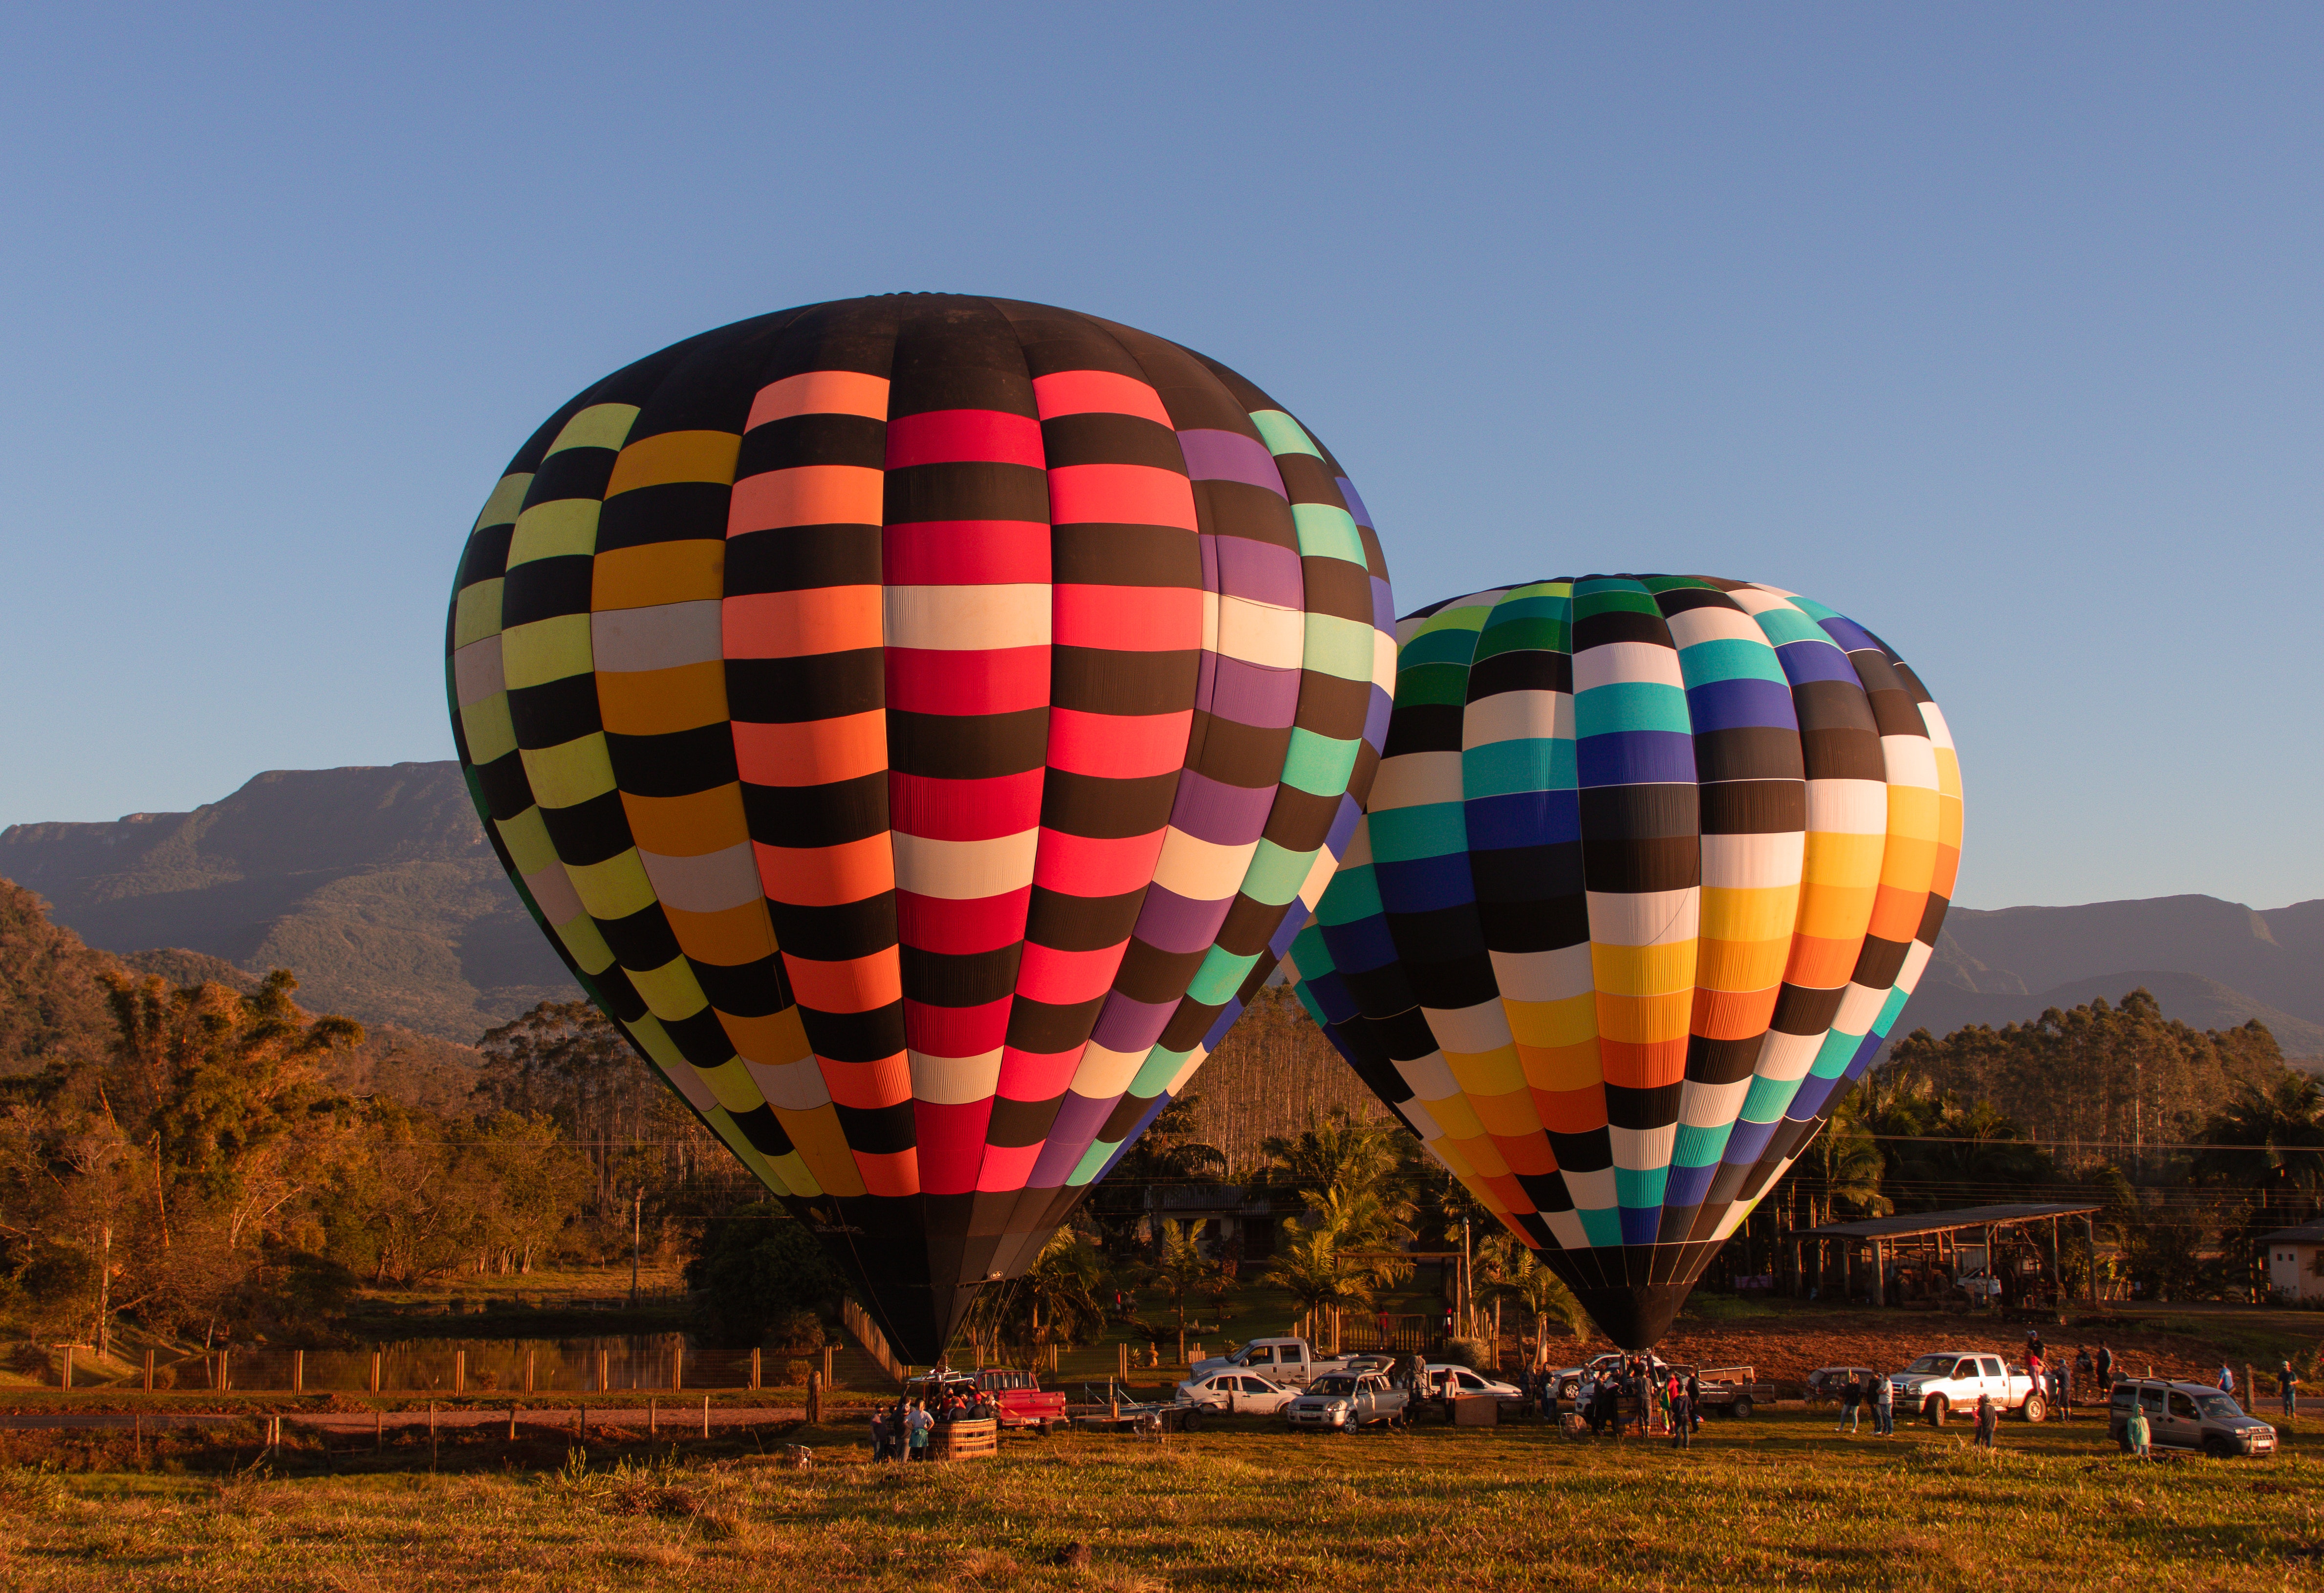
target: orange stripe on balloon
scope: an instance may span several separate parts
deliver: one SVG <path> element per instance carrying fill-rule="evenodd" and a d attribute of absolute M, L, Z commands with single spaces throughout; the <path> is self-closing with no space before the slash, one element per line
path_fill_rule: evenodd
<path fill-rule="evenodd" d="M 1675 1040 L 1640 1043 L 1600 1038 L 1600 1050 L 1606 1082 L 1610 1085 L 1637 1089 L 1659 1088 L 1682 1082 L 1684 1075 L 1687 1042 L 1683 1036 Z"/>
<path fill-rule="evenodd" d="M 826 784 L 884 771 L 888 765 L 885 713 L 876 710 L 803 723 L 734 723 L 733 727 L 739 775 L 743 781 L 759 786 L 799 787 Z"/>
<path fill-rule="evenodd" d="M 818 1055 L 816 1060 L 834 1103 L 857 1110 L 876 1110 L 901 1104 L 911 1100 L 911 1082 L 908 1057 L 901 1052 L 889 1057 L 863 1063 L 841 1062 Z"/>
<path fill-rule="evenodd" d="M 1778 985 L 1754 991 L 1730 991 L 1700 989 L 1696 990 L 1690 1033 L 1710 1039 L 1727 1040 L 1750 1039 L 1765 1032 L 1773 1017 L 1780 990 Z"/>
<path fill-rule="evenodd" d="M 895 882 L 892 851 L 889 834 L 885 832 L 859 840 L 819 848 L 782 848 L 754 842 L 753 847 L 764 891 L 770 900 L 799 907 L 836 907 L 860 901 L 892 889 Z"/>
<path fill-rule="evenodd" d="M 725 658 L 782 658 L 881 647 L 883 638 L 881 587 L 865 585 L 727 596 L 722 607 L 723 650 Z"/>
<path fill-rule="evenodd" d="M 917 1151 L 909 1149 L 879 1156 L 859 1150 L 853 1153 L 868 1194 L 894 1198 L 916 1195 L 921 1192 Z"/>
<path fill-rule="evenodd" d="M 800 1006 L 809 1010 L 834 1013 L 858 1013 L 874 1010 L 902 999 L 899 958 L 891 945 L 854 959 L 836 961 L 807 960 L 784 953 L 784 965 Z"/>
<path fill-rule="evenodd" d="M 1043 419 L 1065 415 L 1092 413 L 1117 413 L 1138 416 L 1169 428 L 1174 424 L 1156 389 L 1134 377 L 1103 370 L 1061 371 L 1032 379 L 1037 406 Z"/>
<path fill-rule="evenodd" d="M 881 524 L 884 507 L 885 473 L 878 468 L 847 465 L 805 465 L 758 474 L 735 482 L 731 495 L 727 535 L 731 537 L 756 530 L 831 524 Z"/>
<path fill-rule="evenodd" d="M 803 373 L 768 385 L 757 392 L 744 426 L 747 430 L 775 420 L 807 414 L 851 414 L 876 419 L 886 419 L 890 382 L 885 378 L 852 371 L 831 370 Z"/>

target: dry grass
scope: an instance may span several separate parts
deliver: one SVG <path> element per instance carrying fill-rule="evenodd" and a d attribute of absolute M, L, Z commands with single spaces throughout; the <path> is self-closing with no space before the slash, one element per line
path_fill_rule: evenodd
<path fill-rule="evenodd" d="M 1812 1414 L 1711 1423 L 1691 1455 L 1641 1442 L 1578 1444 L 1533 1428 L 1330 1438 L 1259 1426 L 1155 1442 L 1093 1437 L 1016 1441 L 991 1465 L 877 1469 L 845 1459 L 853 1434 L 825 1434 L 821 1468 L 802 1473 L 750 1455 L 695 1461 L 632 1454 L 541 1469 L 272 1476 L 261 1468 L 225 1475 L 0 1469 L 0 1586 L 37 1593 L 77 1589 L 527 1588 L 648 1590 L 1049 1588 L 1152 1589 L 1508 1588 L 1628 1590 L 1803 1585 L 1835 1588 L 2196 1589 L 2324 1586 L 2324 1469 L 2296 1451 L 2274 1462 L 2128 1463 L 2104 1447 L 2097 1423 L 2033 1431 L 2009 1424 L 1998 1455 L 1972 1452 L 1957 1430 L 1842 1440 Z"/>

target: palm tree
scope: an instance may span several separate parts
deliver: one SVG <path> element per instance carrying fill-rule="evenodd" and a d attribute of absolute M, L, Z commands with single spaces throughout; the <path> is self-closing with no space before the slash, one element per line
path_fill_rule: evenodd
<path fill-rule="evenodd" d="M 2324 1187 L 2324 1086 L 2315 1076 L 2287 1071 L 2269 1087 L 2246 1086 L 2226 1108 L 2211 1116 L 2200 1133 L 2206 1144 L 2251 1148 L 2201 1151 L 2193 1159 L 2192 1169 L 2199 1177 L 2259 1192 L 2261 1212 L 2287 1206 L 2286 1220 L 2295 1220 L 2315 1203 Z"/>
<path fill-rule="evenodd" d="M 1176 1308 L 1179 1361 L 1185 1360 L 1185 1303 L 1188 1294 L 1207 1293 L 1215 1296 L 1224 1292 L 1227 1281 L 1222 1263 L 1204 1256 L 1193 1238 L 1190 1224 L 1167 1220 L 1162 1224 L 1157 1257 L 1147 1269 L 1147 1276 L 1169 1294 Z"/>
<path fill-rule="evenodd" d="M 1373 1296 L 1373 1283 L 1368 1271 L 1341 1257 L 1337 1238 L 1329 1229 L 1303 1229 L 1296 1220 L 1287 1220 L 1281 1225 L 1286 1238 L 1264 1274 L 1266 1279 L 1293 1295 L 1301 1303 L 1303 1335 L 1312 1340 L 1317 1313 L 1326 1306 L 1368 1305 Z"/>
<path fill-rule="evenodd" d="M 1268 1162 L 1265 1181 L 1298 1189 L 1379 1189 L 1388 1200 L 1402 1196 L 1398 1130 L 1390 1124 L 1356 1121 L 1345 1110 L 1335 1110 L 1321 1124 L 1293 1137 L 1272 1136 L 1262 1143 Z"/>
<path fill-rule="evenodd" d="M 1103 1295 L 1109 1289 L 1104 1257 L 1069 1225 L 1055 1230 L 1032 1265 L 1020 1278 L 983 1290 L 971 1308 L 968 1321 L 972 1334 L 996 1344 L 1006 1339 L 1034 1348 L 1056 1341 L 1065 1346 L 1103 1326 Z"/>
<path fill-rule="evenodd" d="M 1494 1234 L 1480 1244 L 1473 1266 L 1486 1297 L 1511 1300 L 1532 1314 L 1537 1324 L 1558 1321 L 1578 1343 L 1588 1340 L 1591 1326 L 1587 1312 L 1562 1279 L 1530 1248 L 1517 1243 L 1505 1234 Z M 1536 1345 L 1536 1354 L 1546 1351 L 1546 1336 L 1544 1332 Z"/>

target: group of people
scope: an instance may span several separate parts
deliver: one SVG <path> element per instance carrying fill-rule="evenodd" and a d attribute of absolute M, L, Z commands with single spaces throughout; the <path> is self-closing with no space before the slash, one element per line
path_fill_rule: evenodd
<path fill-rule="evenodd" d="M 1591 1367 L 1584 1370 L 1575 1390 L 1574 1412 L 1592 1436 L 1621 1436 L 1633 1419 L 1641 1436 L 1656 1432 L 1668 1432 L 1674 1448 L 1689 1448 L 1701 1424 L 1701 1386 L 1696 1374 L 1650 1364 L 1645 1358 L 1633 1357 L 1602 1373 Z M 1547 1388 L 1545 1415 L 1555 1417 L 1556 1393 L 1554 1382 Z"/>
<path fill-rule="evenodd" d="M 987 1393 L 955 1384 L 941 1394 L 918 1399 L 899 1398 L 893 1405 L 876 1409 L 871 1419 L 872 1457 L 875 1461 L 896 1459 L 925 1460 L 928 1458 L 934 1428 L 957 1421 L 991 1419 L 998 1413 Z"/>
<path fill-rule="evenodd" d="M 1850 1376 L 1838 1391 L 1842 1409 L 1834 1432 L 1845 1431 L 1852 1435 L 1859 1432 L 1862 1414 L 1868 1404 L 1871 1411 L 1875 1436 L 1894 1436 L 1894 1386 L 1888 1375 L 1877 1367 L 1869 1369 L 1860 1377 Z"/>

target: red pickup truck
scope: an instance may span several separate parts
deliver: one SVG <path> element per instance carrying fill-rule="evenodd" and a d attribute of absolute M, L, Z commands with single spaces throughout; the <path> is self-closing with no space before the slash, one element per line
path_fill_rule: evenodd
<path fill-rule="evenodd" d="M 1008 1367 L 988 1367 L 974 1371 L 941 1371 L 913 1378 L 906 1390 L 908 1398 L 940 1401 L 956 1389 L 973 1403 L 988 1403 L 993 1407 L 999 1426 L 1003 1429 L 1038 1428 L 1045 1435 L 1066 1425 L 1066 1401 L 1063 1393 L 1040 1390 L 1034 1373 Z"/>

